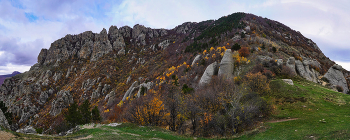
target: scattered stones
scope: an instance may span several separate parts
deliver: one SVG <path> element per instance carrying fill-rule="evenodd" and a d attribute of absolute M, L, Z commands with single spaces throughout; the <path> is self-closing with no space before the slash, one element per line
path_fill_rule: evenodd
<path fill-rule="evenodd" d="M 290 79 L 283 79 L 281 80 L 290 85 L 294 85 L 292 80 Z"/>

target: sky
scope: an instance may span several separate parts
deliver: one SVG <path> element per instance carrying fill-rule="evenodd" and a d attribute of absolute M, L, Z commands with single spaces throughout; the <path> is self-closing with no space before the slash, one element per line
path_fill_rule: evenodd
<path fill-rule="evenodd" d="M 132 27 L 136 24 L 146 25 L 146 27 L 171 29 L 185 22 L 198 22 L 211 19 L 216 19 L 237 12 L 251 13 L 255 15 L 268 18 L 282 23 L 301 33 L 306 37 L 312 39 L 319 47 L 325 55 L 348 70 L 350 70 L 350 1 L 348 0 L 241 0 L 166 0 L 121 0 L 117 1 L 107 0 L 0 0 L 0 75 L 12 73 L 14 71 L 24 72 L 29 70 L 31 66 L 37 62 L 37 57 L 41 49 L 45 48 L 49 49 L 52 42 L 63 37 L 67 34 L 78 34 L 86 31 L 90 31 L 98 33 L 104 28 L 108 29 L 112 24 L 121 27 L 126 25 Z"/>

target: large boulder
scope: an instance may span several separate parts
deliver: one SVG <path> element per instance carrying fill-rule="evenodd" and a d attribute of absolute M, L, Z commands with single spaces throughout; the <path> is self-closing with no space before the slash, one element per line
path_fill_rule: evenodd
<path fill-rule="evenodd" d="M 286 65 L 286 66 L 290 68 L 293 73 L 296 74 L 295 63 L 295 58 L 293 57 L 291 57 L 287 60 Z"/>
<path fill-rule="evenodd" d="M 39 54 L 37 60 L 38 58 L 37 62 L 38 61 L 39 64 L 43 64 L 45 61 L 47 54 L 47 49 L 42 49 L 40 53 Z"/>
<path fill-rule="evenodd" d="M 217 74 L 218 70 L 218 66 L 217 62 L 215 62 L 211 64 L 207 67 L 200 80 L 199 85 L 202 86 L 202 85 L 210 83 L 211 80 L 213 75 Z"/>
<path fill-rule="evenodd" d="M 317 83 L 318 82 L 318 78 L 320 74 L 316 70 L 312 69 L 310 69 L 310 62 L 306 60 L 305 59 L 302 63 L 300 60 L 296 60 L 295 62 L 295 66 L 298 73 L 298 74 L 307 80 L 310 81 Z"/>
<path fill-rule="evenodd" d="M 225 79 L 229 79 L 233 77 L 234 61 L 232 56 L 232 52 L 231 49 L 227 49 L 225 52 L 220 64 L 220 67 L 218 72 L 218 76 L 223 78 Z"/>
<path fill-rule="evenodd" d="M 0 108 L 0 126 L 1 126 L 7 129 L 10 129 L 10 127 L 6 118 L 4 114 Z"/>
<path fill-rule="evenodd" d="M 327 72 L 324 76 L 324 77 L 328 79 L 330 84 L 341 86 L 343 89 L 343 93 L 347 93 L 349 91 L 347 83 L 345 78 L 342 72 L 342 67 L 340 65 L 334 64 Z"/>

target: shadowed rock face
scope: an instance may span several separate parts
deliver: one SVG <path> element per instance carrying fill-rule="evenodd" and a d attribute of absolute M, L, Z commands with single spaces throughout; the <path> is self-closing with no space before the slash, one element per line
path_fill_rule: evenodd
<path fill-rule="evenodd" d="M 294 74 L 296 74 L 295 65 L 295 58 L 293 57 L 291 57 L 287 60 L 286 65 L 286 66 L 290 68 Z"/>
<path fill-rule="evenodd" d="M 211 80 L 213 75 L 215 75 L 218 71 L 218 66 L 217 62 L 215 62 L 211 64 L 207 67 L 200 80 L 199 85 L 202 86 L 202 85 L 210 83 Z"/>
<path fill-rule="evenodd" d="M 232 53 L 231 49 L 227 49 L 225 52 L 220 64 L 220 67 L 218 72 L 218 76 L 223 78 L 228 79 L 233 78 L 233 74 L 234 62 L 232 55 Z"/>
<path fill-rule="evenodd" d="M 341 70 L 342 70 L 342 67 L 339 65 L 336 64 L 332 66 L 324 76 L 326 78 L 330 81 L 328 82 L 334 85 L 338 85 L 342 87 L 343 89 L 343 93 L 347 93 L 349 89 L 348 88 L 346 80 Z"/>
<path fill-rule="evenodd" d="M 300 60 L 296 60 L 295 62 L 295 66 L 298 73 L 298 74 L 309 81 L 311 81 L 317 83 L 318 81 L 318 76 L 320 76 L 319 72 L 318 72 L 313 69 L 310 70 L 310 64 L 317 63 L 310 60 L 304 60 L 302 63 Z"/>
<path fill-rule="evenodd" d="M 6 118 L 1 109 L 0 110 L 0 126 L 1 126 L 7 129 L 10 129 L 10 127 Z"/>

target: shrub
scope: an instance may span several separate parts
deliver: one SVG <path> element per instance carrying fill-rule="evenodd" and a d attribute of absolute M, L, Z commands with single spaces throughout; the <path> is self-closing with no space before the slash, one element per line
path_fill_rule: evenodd
<path fill-rule="evenodd" d="M 189 88 L 187 84 L 185 84 L 182 86 L 182 90 L 184 94 L 187 94 L 192 92 L 195 90 L 193 88 Z"/>
<path fill-rule="evenodd" d="M 336 88 L 338 92 L 343 92 L 343 88 L 341 86 L 337 85 Z"/>
<path fill-rule="evenodd" d="M 249 73 L 245 76 L 245 80 L 243 84 L 250 88 L 251 90 L 252 91 L 260 94 L 264 94 L 268 93 L 270 89 L 269 88 L 269 82 L 266 76 L 261 74 L 260 72 L 255 74 Z"/>
<path fill-rule="evenodd" d="M 283 66 L 280 74 L 282 78 L 291 78 L 295 76 L 295 74 L 289 67 L 285 66 Z"/>
<path fill-rule="evenodd" d="M 264 69 L 263 73 L 261 73 L 267 77 L 267 79 L 272 79 L 274 77 L 273 73 L 269 70 L 268 69 Z"/>
<path fill-rule="evenodd" d="M 43 128 L 37 128 L 35 129 L 38 134 L 42 134 L 43 130 Z"/>
<path fill-rule="evenodd" d="M 242 48 L 238 50 L 240 51 L 238 51 L 241 57 L 248 57 L 250 53 L 248 47 L 242 47 Z"/>
<path fill-rule="evenodd" d="M 245 33 L 242 32 L 241 34 L 241 38 L 245 38 Z"/>
<path fill-rule="evenodd" d="M 69 106 L 68 111 L 65 115 L 64 113 L 65 119 L 66 123 L 67 121 L 67 126 L 71 128 L 76 126 L 76 125 L 80 124 L 82 117 L 82 116 L 79 112 L 77 103 L 74 100 L 74 103 Z M 61 126 L 64 127 L 66 126 Z"/>
<path fill-rule="evenodd" d="M 80 119 L 81 123 L 80 121 L 81 124 L 86 124 L 91 122 L 91 113 L 90 108 L 91 110 L 91 105 L 89 101 L 90 100 L 85 100 L 82 105 L 79 106 L 79 111 L 82 116 L 81 121 Z"/>
<path fill-rule="evenodd" d="M 275 65 L 273 65 L 270 69 L 271 71 L 277 75 L 280 75 L 281 73 L 281 68 L 279 66 Z"/>
<path fill-rule="evenodd" d="M 241 49 L 241 46 L 239 44 L 235 43 L 232 47 L 232 49 L 236 51 Z"/>
<path fill-rule="evenodd" d="M 323 80 L 325 82 L 329 83 L 329 81 L 326 77 L 322 77 L 321 80 Z"/>
<path fill-rule="evenodd" d="M 260 72 L 261 74 L 264 70 L 264 67 L 260 64 L 255 65 L 252 69 L 251 72 L 252 73 L 254 74 Z"/>
<path fill-rule="evenodd" d="M 272 52 L 274 53 L 278 52 L 277 51 L 276 47 L 272 47 Z"/>

